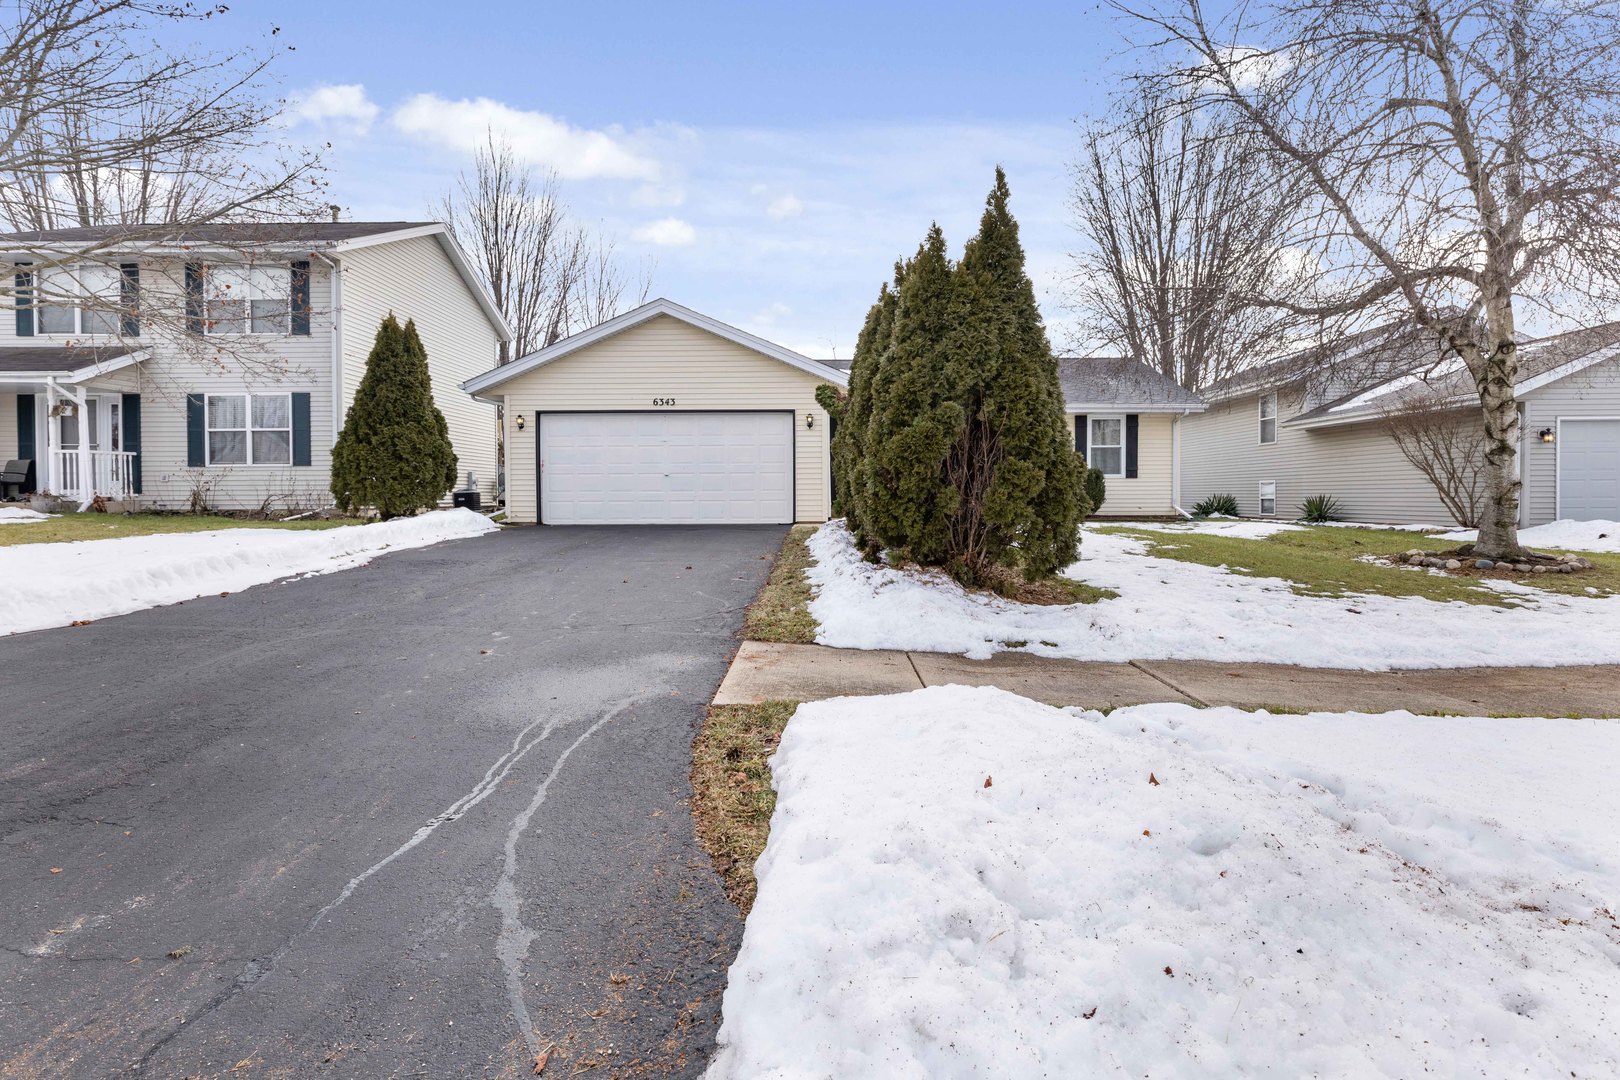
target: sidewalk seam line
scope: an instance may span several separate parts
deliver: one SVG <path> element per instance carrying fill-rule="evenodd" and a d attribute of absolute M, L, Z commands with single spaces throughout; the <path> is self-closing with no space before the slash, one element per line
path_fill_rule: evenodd
<path fill-rule="evenodd" d="M 908 650 L 905 654 L 912 669 L 919 683 L 919 688 L 927 688 L 928 685 L 921 675 L 919 670 L 916 665 L 914 657 L 912 652 Z"/>
<path fill-rule="evenodd" d="M 1186 690 L 1178 686 L 1165 677 L 1156 672 L 1149 669 L 1136 660 L 1129 660 L 1129 665 L 1146 674 L 1201 707 L 1211 707 L 1208 702 L 1204 701 Z"/>

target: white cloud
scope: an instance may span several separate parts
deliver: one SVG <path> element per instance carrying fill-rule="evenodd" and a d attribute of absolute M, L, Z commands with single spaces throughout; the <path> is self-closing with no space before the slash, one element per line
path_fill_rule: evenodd
<path fill-rule="evenodd" d="M 564 179 L 590 179 L 599 178 L 656 180 L 660 172 L 658 162 L 631 149 L 623 132 L 615 128 L 603 131 L 578 128 L 545 113 L 518 109 L 489 98 L 449 100 L 426 92 L 407 99 L 392 115 L 392 124 L 403 133 L 471 153 L 485 144 L 489 131 L 508 140 L 516 154 L 553 170 Z"/>
<path fill-rule="evenodd" d="M 659 246 L 688 246 L 696 240 L 696 232 L 692 225 L 677 217 L 667 217 L 647 224 L 635 229 L 632 235 L 635 240 Z"/>
<path fill-rule="evenodd" d="M 789 193 L 776 198 L 768 204 L 766 211 L 769 217 L 778 221 L 797 216 L 803 212 L 803 202 L 793 194 Z"/>
<path fill-rule="evenodd" d="M 775 326 L 782 318 L 792 315 L 792 308 L 780 301 L 775 301 L 764 308 L 754 313 L 749 321 L 752 325 L 763 328 Z"/>
<path fill-rule="evenodd" d="M 290 124 L 307 123 L 322 125 L 343 125 L 361 133 L 366 132 L 381 112 L 380 108 L 368 98 L 364 86 L 360 84 L 319 85 L 294 94 L 289 100 L 284 115 Z"/>

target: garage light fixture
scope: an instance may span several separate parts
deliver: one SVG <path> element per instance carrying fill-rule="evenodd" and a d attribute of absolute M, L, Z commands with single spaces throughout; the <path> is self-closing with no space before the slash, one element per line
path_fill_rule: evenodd
<path fill-rule="evenodd" d="M 519 414 L 515 419 L 515 426 L 517 430 L 521 431 L 525 429 L 526 425 L 526 418 L 523 414 Z"/>
<path fill-rule="evenodd" d="M 1541 442 L 1545 444 L 1553 444 L 1555 440 L 1555 432 L 1554 428 L 1548 427 L 1541 429 L 1538 433 L 1538 437 Z"/>
<path fill-rule="evenodd" d="M 805 418 L 806 428 L 809 429 L 814 429 L 814 422 L 815 418 L 813 413 L 807 413 Z"/>

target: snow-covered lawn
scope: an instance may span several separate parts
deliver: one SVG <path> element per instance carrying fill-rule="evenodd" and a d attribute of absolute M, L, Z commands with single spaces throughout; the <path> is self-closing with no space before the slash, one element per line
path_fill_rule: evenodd
<path fill-rule="evenodd" d="M 1519 530 L 1520 543 L 1535 549 L 1548 548 L 1620 553 L 1620 522 L 1601 520 L 1582 521 L 1563 519 Z M 1477 530 L 1459 530 L 1445 533 L 1438 538 L 1445 541 L 1470 542 L 1477 539 Z"/>
<path fill-rule="evenodd" d="M 494 531 L 499 527 L 471 510 L 437 511 L 381 523 L 308 531 L 241 529 L 0 547 L 0 634 L 35 630 L 113 616 L 205 595 L 232 592 L 286 577 L 332 572 L 358 566 L 387 551 L 419 547 Z"/>
<path fill-rule="evenodd" d="M 1153 704 L 1103 714 L 1057 710 L 990 688 L 938 687 L 892 697 L 839 699 L 800 706 L 771 765 L 778 798 L 767 846 L 755 869 L 761 886 L 729 979 L 712 1079 L 772 1077 L 1371 1076 L 1620 1076 L 1620 840 L 1614 830 L 1620 799 L 1610 777 L 1620 754 L 1620 726 L 1612 722 L 1319 714 L 1302 718 Z"/>
<path fill-rule="evenodd" d="M 48 520 L 50 516 L 24 507 L 0 506 L 0 525 L 33 523 Z"/>
<path fill-rule="evenodd" d="M 1118 598 L 1071 606 L 1033 606 L 965 591 L 941 576 L 910 573 L 863 562 L 842 522 L 831 522 L 811 536 L 808 546 L 816 562 L 806 573 L 815 595 L 809 605 L 822 644 L 849 648 L 942 651 L 982 658 L 1007 649 L 1085 660 L 1180 659 L 1268 662 L 1375 670 L 1458 666 L 1620 663 L 1620 598 L 1563 595 L 1503 581 L 1488 584 L 1513 597 L 1517 606 L 1505 607 L 1404 596 L 1359 595 L 1342 598 L 1298 595 L 1288 581 L 1230 573 L 1224 568 L 1147 555 L 1142 540 L 1086 529 L 1082 561 L 1065 571 L 1068 576 L 1119 593 Z"/>

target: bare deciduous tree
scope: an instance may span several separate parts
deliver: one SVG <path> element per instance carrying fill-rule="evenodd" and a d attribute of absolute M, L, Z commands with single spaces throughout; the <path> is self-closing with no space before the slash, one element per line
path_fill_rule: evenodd
<path fill-rule="evenodd" d="M 1609 308 L 1620 295 L 1620 13 L 1603 0 L 1279 0 L 1255 23 L 1241 7 L 1225 20 L 1208 20 L 1199 0 L 1167 0 L 1159 6 L 1129 9 L 1174 50 L 1160 84 L 1225 116 L 1262 142 L 1311 195 L 1288 239 L 1310 258 L 1311 278 L 1298 294 L 1265 298 L 1282 310 L 1313 320 L 1348 323 L 1404 313 L 1435 332 L 1467 367 L 1478 395 L 1485 495 L 1477 551 L 1490 558 L 1518 556 L 1517 332 L 1526 307 L 1561 313 Z"/>
<path fill-rule="evenodd" d="M 1379 424 L 1403 455 L 1434 487 L 1443 505 L 1459 525 L 1476 529 L 1486 507 L 1486 438 L 1481 426 L 1452 400 L 1422 390 L 1403 395 L 1383 412 Z"/>
<path fill-rule="evenodd" d="M 222 15 L 228 9 L 136 0 L 17 0 L 0 23 L 0 214 L 18 231 L 115 224 L 130 226 L 129 240 L 139 227 L 254 219 L 309 217 L 323 207 L 319 151 L 279 144 L 275 136 L 282 101 L 268 91 L 267 78 L 277 51 L 240 50 L 214 56 L 166 46 L 156 37 L 185 24 Z"/>
<path fill-rule="evenodd" d="M 575 330 L 618 314 L 630 288 L 609 238 L 592 236 L 585 227 L 571 222 L 552 175 L 537 179 L 532 168 L 516 156 L 509 144 L 490 133 L 486 147 L 476 154 L 472 171 L 459 176 L 455 188 L 443 196 L 437 211 L 466 252 L 503 313 L 514 328 L 515 341 L 502 347 L 501 364 L 544 347 Z M 649 284 L 643 276 L 638 297 L 644 298 Z"/>
<path fill-rule="evenodd" d="M 1118 111 L 1107 124 L 1093 124 L 1084 135 L 1080 158 L 1072 168 L 1071 208 L 1085 247 L 1072 254 L 1071 304 L 1081 312 L 1085 333 L 1194 390 L 1275 355 L 1287 345 L 1288 319 L 1249 298 L 1285 292 L 1290 264 L 1278 252 L 1298 199 L 1256 139 L 1215 115 L 1203 116 L 1154 90 L 1135 87 L 1120 99 Z"/>

